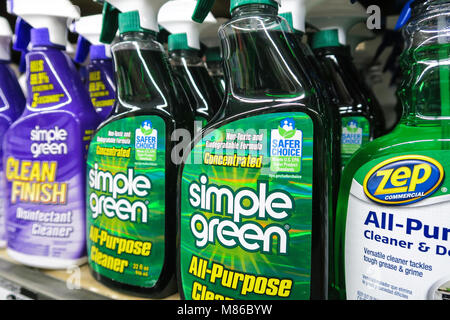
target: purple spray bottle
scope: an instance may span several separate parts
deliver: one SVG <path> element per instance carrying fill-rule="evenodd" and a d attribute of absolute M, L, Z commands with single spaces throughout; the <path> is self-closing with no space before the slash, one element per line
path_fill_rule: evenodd
<path fill-rule="evenodd" d="M 8 11 L 20 17 L 32 26 L 31 33 L 31 49 L 26 56 L 27 94 L 26 106 L 22 115 L 14 122 L 5 135 L 3 146 L 3 163 L 6 180 L 6 218 L 7 252 L 14 259 L 24 264 L 41 268 L 60 269 L 83 263 L 86 259 L 85 202 L 85 170 L 86 152 L 92 136 L 100 120 L 92 105 L 87 91 L 71 59 L 64 51 L 67 41 L 67 23 L 79 18 L 79 10 L 68 0 L 8 0 Z"/>

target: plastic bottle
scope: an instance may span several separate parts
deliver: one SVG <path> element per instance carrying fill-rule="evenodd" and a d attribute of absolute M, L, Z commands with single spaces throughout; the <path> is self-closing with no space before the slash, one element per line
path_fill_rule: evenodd
<path fill-rule="evenodd" d="M 0 247 L 6 247 L 5 214 L 5 201 L 4 197 L 6 196 L 5 189 L 6 187 L 3 169 L 3 138 L 5 133 L 14 121 L 20 116 L 24 109 L 25 105 L 25 98 L 16 76 L 10 66 L 11 56 L 10 47 L 13 35 L 11 28 L 6 18 L 0 16 Z"/>
<path fill-rule="evenodd" d="M 28 92 L 25 111 L 13 124 L 5 134 L 4 145 L 4 165 L 7 183 L 6 214 L 7 240 L 7 253 L 14 259 L 27 265 L 52 269 L 66 268 L 86 261 L 85 196 L 85 160 L 88 144 L 99 121 L 75 67 L 72 61 L 63 51 L 67 41 L 67 23 L 79 17 L 79 11 L 69 1 L 31 0 L 8 1 L 9 12 L 21 17 L 33 27 L 31 31 L 31 50 L 26 56 Z"/>
<path fill-rule="evenodd" d="M 288 38 L 289 26 L 285 20 L 277 16 L 279 2 L 270 0 L 258 1 L 231 1 L 231 20 L 219 29 L 227 83 L 224 103 L 217 116 L 203 130 L 193 143 L 193 148 L 186 158 L 182 167 L 178 196 L 179 210 L 179 291 L 184 299 L 327 299 L 328 221 L 331 198 L 328 193 L 330 172 L 328 156 L 330 151 L 329 133 L 331 122 L 326 115 L 324 100 L 313 88 L 311 80 L 302 67 Z M 199 1 L 194 17 L 194 21 L 202 21 L 212 4 Z"/>
<path fill-rule="evenodd" d="M 192 111 L 179 97 L 163 46 L 157 40 L 158 25 L 156 21 L 158 10 L 165 1 L 136 1 L 120 0 L 104 4 L 104 26 L 101 39 L 111 39 L 116 32 L 115 28 L 104 27 L 119 24 L 119 41 L 112 45 L 112 50 L 117 86 L 117 97 L 114 112 L 99 128 L 89 148 L 87 175 L 88 200 L 87 205 L 88 254 L 90 268 L 95 279 L 117 290 L 134 295 L 156 298 L 162 298 L 176 292 L 175 270 L 176 252 L 176 217 L 174 196 L 176 192 L 178 166 L 172 157 L 176 153 L 174 136 L 181 130 L 188 131 L 192 134 L 194 121 Z M 109 184 L 103 184 L 104 179 L 108 179 Z"/>
<path fill-rule="evenodd" d="M 314 34 L 312 47 L 316 56 L 323 67 L 325 72 L 331 80 L 336 95 L 334 98 L 339 109 L 342 128 L 341 147 L 341 164 L 343 169 L 356 151 L 362 146 L 380 136 L 385 132 L 383 111 L 372 94 L 366 89 L 364 80 L 360 75 L 354 64 L 350 51 L 350 47 L 341 44 L 346 42 L 342 37 L 339 41 L 339 33 L 338 29 L 327 29 Z"/>
<path fill-rule="evenodd" d="M 329 130 L 331 149 L 329 156 L 330 165 L 332 169 L 330 172 L 330 194 L 332 198 L 332 206 L 331 215 L 329 218 L 329 236 L 331 241 L 333 238 L 335 214 L 338 196 L 341 171 L 341 127 L 339 113 L 339 108 L 333 84 L 328 74 L 315 56 L 307 41 L 305 41 L 306 25 L 306 18 L 309 12 L 317 6 L 319 6 L 324 2 L 317 0 L 282 0 L 279 15 L 287 20 L 292 30 L 290 34 L 294 45 L 298 52 L 299 59 L 303 59 L 302 64 L 308 66 L 307 71 L 312 80 L 316 90 L 322 94 L 326 100 L 327 107 L 325 111 L 330 119 L 333 119 L 331 130 Z M 329 255 L 330 262 L 332 261 L 334 252 L 330 250 Z M 330 263 L 329 268 L 334 267 Z M 329 273 L 332 274 L 331 268 Z M 330 241 L 330 249 L 332 245 Z"/>
<path fill-rule="evenodd" d="M 212 119 L 221 103 L 221 97 L 210 76 L 204 62 L 201 57 L 200 36 L 201 29 L 208 28 L 215 23 L 215 19 L 211 13 L 202 25 L 191 20 L 197 1 L 193 0 L 173 0 L 166 3 L 162 6 L 158 14 L 158 23 L 171 33 L 168 38 L 168 46 L 169 60 L 174 71 L 175 76 L 185 91 L 196 120 L 203 126 Z"/>
<path fill-rule="evenodd" d="M 336 242 L 336 260 L 337 270 L 335 287 L 342 299 L 399 299 L 406 300 L 443 299 L 449 285 L 450 277 L 448 271 L 448 226 L 449 216 L 448 191 L 450 186 L 447 177 L 449 149 L 450 101 L 449 92 L 450 74 L 449 65 L 448 16 L 450 12 L 450 1 L 415 1 L 412 5 L 411 21 L 404 27 L 404 37 L 409 43 L 402 57 L 402 67 L 411 70 L 403 73 L 406 78 L 399 90 L 403 93 L 404 112 L 401 121 L 392 132 L 366 145 L 351 160 L 344 171 L 338 207 Z"/>
<path fill-rule="evenodd" d="M 90 95 L 92 104 L 103 122 L 111 113 L 114 107 L 116 86 L 115 87 L 114 73 L 110 45 L 100 43 L 100 37 L 102 22 L 102 14 L 88 16 L 82 17 L 71 25 L 71 31 L 78 34 L 78 40 L 77 51 L 74 58 L 75 62 L 82 64 L 89 57 L 89 61 L 86 68 L 86 81 L 85 83 Z"/>

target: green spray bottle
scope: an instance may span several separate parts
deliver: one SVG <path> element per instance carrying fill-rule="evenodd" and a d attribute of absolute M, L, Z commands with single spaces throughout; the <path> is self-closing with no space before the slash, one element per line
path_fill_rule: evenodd
<path fill-rule="evenodd" d="M 334 286 L 341 299 L 400 299 L 404 300 L 443 299 L 448 290 L 450 278 L 448 271 L 449 196 L 450 182 L 446 173 L 449 169 L 448 160 L 450 153 L 450 93 L 449 43 L 448 39 L 450 6 L 449 0 L 413 1 L 411 21 L 404 27 L 403 33 L 408 45 L 402 56 L 402 67 L 411 70 L 402 72 L 405 77 L 401 88 L 404 111 L 401 121 L 392 132 L 366 145 L 351 160 L 344 171 L 338 205 L 336 237 L 336 274 Z"/>
<path fill-rule="evenodd" d="M 209 121 L 213 118 L 221 104 L 221 97 L 210 76 L 201 55 L 200 36 L 201 29 L 207 28 L 217 22 L 212 14 L 208 15 L 203 24 L 192 21 L 191 17 L 197 4 L 196 0 L 173 0 L 164 4 L 159 11 L 158 16 L 158 23 L 171 33 L 168 37 L 168 46 L 169 60 L 175 76 L 184 90 L 190 105 L 194 113 L 195 120 L 199 122 L 199 127 L 203 127 Z"/>
<path fill-rule="evenodd" d="M 219 29 L 226 81 L 225 100 L 218 114 L 193 141 L 191 152 L 185 158 L 180 175 L 178 197 L 179 258 L 178 268 L 179 290 L 182 298 L 198 300 L 219 299 L 326 299 L 328 286 L 328 220 L 331 198 L 328 192 L 330 165 L 328 158 L 330 150 L 329 132 L 332 122 L 326 115 L 323 97 L 317 92 L 288 39 L 289 24 L 277 15 L 279 2 L 271 0 L 248 0 L 244 1 L 231 1 L 231 20 Z M 201 22 L 215 1 L 199 1 L 193 19 Z"/>
<path fill-rule="evenodd" d="M 323 3 L 323 0 L 282 0 L 279 15 L 287 20 L 292 30 L 290 34 L 295 47 L 297 48 L 299 58 L 305 59 L 303 64 L 308 66 L 307 72 L 311 76 L 318 91 L 326 98 L 328 108 L 324 111 L 328 112 L 328 117 L 333 120 L 330 132 L 331 151 L 329 157 L 331 165 L 330 192 L 332 199 L 332 206 L 331 215 L 329 219 L 329 234 L 330 240 L 334 239 L 333 235 L 334 227 L 335 214 L 338 196 L 341 173 L 341 122 L 339 112 L 340 107 L 339 102 L 336 98 L 338 95 L 328 74 L 323 66 L 314 54 L 309 44 L 305 41 L 306 35 L 306 18 L 311 10 Z M 330 250 L 329 255 L 330 262 L 333 258 L 334 250 Z M 334 267 L 330 263 L 329 268 Z M 330 242 L 330 249 L 333 247 Z M 329 273 L 332 274 L 331 268 Z"/>
<path fill-rule="evenodd" d="M 130 294 L 155 298 L 165 297 L 175 292 L 176 232 L 175 202 L 172 198 L 176 191 L 178 164 L 172 159 L 176 141 L 172 138 L 175 130 L 186 130 L 192 133 L 193 117 L 191 110 L 183 104 L 175 87 L 172 74 L 162 45 L 156 40 L 158 28 L 156 21 L 157 11 L 164 1 L 133 1 L 110 0 L 114 7 L 106 3 L 104 9 L 105 25 L 118 23 L 120 39 L 111 46 L 117 84 L 117 98 L 113 113 L 98 129 L 90 145 L 87 166 L 87 241 L 89 264 L 94 278 L 106 285 Z M 103 28 L 101 39 L 114 39 L 116 28 Z"/>
<path fill-rule="evenodd" d="M 384 113 L 375 96 L 354 64 L 351 48 L 348 44 L 348 31 L 354 26 L 366 18 L 365 12 L 356 11 L 353 15 L 346 16 L 337 10 L 336 17 L 329 18 L 326 11 L 323 15 L 315 15 L 311 17 L 311 22 L 322 30 L 313 35 L 312 42 L 312 47 L 315 54 L 322 66 L 335 91 L 334 99 L 339 108 L 342 131 L 341 142 L 341 164 L 343 169 L 356 151 L 362 146 L 382 135 L 386 132 Z M 333 12 L 335 8 L 333 7 L 328 11 Z"/>

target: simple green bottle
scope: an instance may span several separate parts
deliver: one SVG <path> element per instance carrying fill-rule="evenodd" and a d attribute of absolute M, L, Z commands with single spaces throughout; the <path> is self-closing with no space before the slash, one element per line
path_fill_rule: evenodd
<path fill-rule="evenodd" d="M 313 35 L 312 47 L 317 58 L 321 64 L 333 93 L 333 98 L 334 103 L 339 109 L 341 128 L 341 164 L 343 169 L 354 153 L 361 147 L 384 133 L 384 116 L 380 107 L 372 97 L 366 93 L 364 81 L 360 76 L 353 62 L 349 46 L 344 46 L 340 44 L 337 29 L 330 29 L 317 32 Z"/>
<path fill-rule="evenodd" d="M 176 189 L 178 166 L 171 158 L 175 144 L 171 137 L 175 129 L 189 129 L 192 134 L 193 116 L 191 110 L 180 101 L 163 46 L 156 41 L 157 32 L 141 28 L 139 11 L 119 13 L 120 40 L 111 46 L 117 84 L 117 99 L 114 112 L 98 129 L 90 145 L 87 163 L 87 245 L 90 268 L 95 279 L 118 290 L 135 295 L 157 298 L 168 296 L 176 291 L 175 271 L 176 251 L 176 221 L 174 196 Z"/>
<path fill-rule="evenodd" d="M 287 34 L 290 30 L 286 21 L 277 16 L 278 2 L 270 0 L 231 1 L 231 19 L 219 29 L 227 83 L 224 103 L 218 114 L 196 138 L 182 166 L 178 196 L 179 258 L 178 273 L 181 298 L 198 300 L 213 299 L 326 299 L 328 286 L 328 219 L 331 207 L 329 191 L 330 163 L 329 159 L 331 120 L 326 115 L 324 99 L 314 88 L 308 75 L 301 66 Z M 200 9 L 205 1 L 199 1 L 196 13 L 200 15 L 211 8 Z"/>
<path fill-rule="evenodd" d="M 335 218 L 342 164 L 341 163 L 341 125 L 337 95 L 335 91 L 333 83 L 325 69 L 314 54 L 309 44 L 304 40 L 306 28 L 305 20 L 306 12 L 306 4 L 304 0 L 282 0 L 282 4 L 280 16 L 286 19 L 292 29 L 288 35 L 298 53 L 298 58 L 302 60 L 301 65 L 308 66 L 307 71 L 312 81 L 312 84 L 316 89 L 326 100 L 327 108 L 324 110 L 332 121 L 331 130 L 329 130 L 330 140 L 330 149 L 329 158 L 331 169 L 330 186 L 330 194 L 332 198 L 332 207 L 331 214 L 329 218 L 329 234 L 330 244 L 329 261 L 332 261 L 334 253 L 332 244 L 334 229 Z M 333 272 L 333 264 L 329 264 L 329 269 L 331 275 Z"/>
<path fill-rule="evenodd" d="M 403 117 L 394 131 L 368 144 L 357 152 L 344 170 L 338 204 L 335 255 L 336 273 L 334 286 L 341 299 L 402 299 L 406 300 L 445 299 L 450 286 L 450 277 L 448 269 L 449 254 L 450 216 L 449 198 L 450 182 L 448 178 L 450 146 L 450 46 L 448 38 L 449 27 L 450 1 L 435 0 L 431 1 L 415 1 L 412 6 L 412 18 L 404 28 L 404 36 L 408 44 L 402 56 L 402 63 L 404 80 L 399 91 L 404 108 Z"/>

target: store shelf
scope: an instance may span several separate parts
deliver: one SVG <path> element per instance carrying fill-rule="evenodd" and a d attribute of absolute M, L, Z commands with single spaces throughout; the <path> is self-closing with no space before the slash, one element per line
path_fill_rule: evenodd
<path fill-rule="evenodd" d="M 0 252 L 0 296 L 6 297 L 10 299 L 44 299 L 67 300 L 105 300 L 109 299 L 120 300 L 146 300 L 144 299 L 119 293 L 103 285 L 94 279 L 90 273 L 88 265 L 86 264 L 76 268 L 65 270 L 45 270 L 24 266 L 17 263 L 7 255 L 6 250 L 2 249 Z M 168 300 L 178 300 L 180 295 L 176 294 L 166 298 Z"/>

